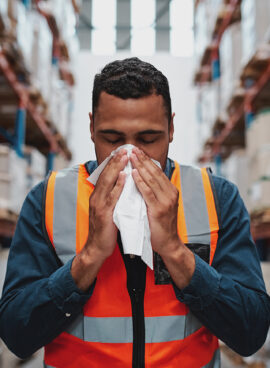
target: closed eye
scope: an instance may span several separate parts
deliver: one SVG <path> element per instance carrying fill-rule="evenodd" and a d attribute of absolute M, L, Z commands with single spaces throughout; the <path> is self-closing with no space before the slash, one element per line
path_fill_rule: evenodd
<path fill-rule="evenodd" d="M 144 144 L 150 144 L 155 142 L 156 141 L 156 137 L 155 139 L 148 140 L 150 139 L 139 138 L 139 142 L 143 143 Z"/>
<path fill-rule="evenodd" d="M 112 144 L 114 144 L 119 142 L 123 139 L 121 138 L 119 138 L 114 140 L 110 139 L 106 139 L 106 141 Z"/>

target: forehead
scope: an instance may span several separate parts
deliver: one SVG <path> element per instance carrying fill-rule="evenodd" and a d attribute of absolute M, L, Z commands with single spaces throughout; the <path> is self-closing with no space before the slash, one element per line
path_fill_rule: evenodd
<path fill-rule="evenodd" d="M 163 96 L 154 94 L 136 99 L 134 98 L 122 99 L 118 97 L 102 92 L 100 95 L 98 106 L 95 112 L 95 122 L 100 123 L 107 121 L 117 120 L 124 119 L 142 121 L 141 120 L 166 122 L 168 125 L 166 110 L 164 104 Z"/>

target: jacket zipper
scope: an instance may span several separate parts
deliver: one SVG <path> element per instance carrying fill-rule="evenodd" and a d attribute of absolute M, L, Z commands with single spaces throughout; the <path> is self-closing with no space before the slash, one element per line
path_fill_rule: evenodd
<path fill-rule="evenodd" d="M 124 262 L 126 268 L 127 276 L 127 287 L 131 302 L 132 312 L 133 334 L 133 343 L 132 364 L 132 368 L 145 368 L 145 333 L 144 310 L 144 297 L 146 278 L 146 265 L 140 258 L 136 256 L 131 258 L 130 255 L 124 255 L 120 232 L 118 232 L 118 242 L 119 246 Z"/>
<path fill-rule="evenodd" d="M 133 332 L 133 349 L 132 368 L 145 368 L 145 336 L 144 315 L 143 302 L 144 294 L 144 290 L 140 289 L 130 289 L 129 292 L 131 298 L 132 310 Z"/>

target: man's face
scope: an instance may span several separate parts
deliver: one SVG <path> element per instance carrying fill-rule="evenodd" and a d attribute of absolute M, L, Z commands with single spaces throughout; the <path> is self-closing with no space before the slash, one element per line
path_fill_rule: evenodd
<path fill-rule="evenodd" d="M 150 157 L 160 162 L 163 170 L 165 169 L 168 147 L 173 138 L 173 120 L 174 114 L 172 115 L 170 126 L 168 126 L 168 120 L 162 96 L 152 95 L 136 99 L 130 98 L 125 100 L 109 94 L 102 92 L 99 99 L 98 107 L 95 113 L 95 117 L 94 122 L 92 114 L 90 114 L 91 125 L 90 123 L 91 138 L 95 145 L 95 149 L 98 163 L 99 164 L 114 150 L 118 147 L 125 144 L 131 144 L 138 147 Z"/>

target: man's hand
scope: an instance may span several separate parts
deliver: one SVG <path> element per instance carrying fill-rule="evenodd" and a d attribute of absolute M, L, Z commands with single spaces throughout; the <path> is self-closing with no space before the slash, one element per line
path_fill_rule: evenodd
<path fill-rule="evenodd" d="M 94 280 L 101 266 L 107 257 L 113 253 L 117 239 L 117 228 L 113 222 L 113 211 L 123 189 L 125 181 L 125 173 L 122 171 L 128 162 L 127 151 L 123 149 L 118 152 L 109 162 L 101 174 L 89 201 L 89 235 L 86 243 L 83 249 L 75 258 L 72 264 L 71 273 L 78 287 L 83 290 L 87 290 Z"/>
<path fill-rule="evenodd" d="M 134 168 L 132 174 L 137 187 L 141 193 L 146 203 L 147 207 L 148 217 L 151 234 L 151 243 L 154 251 L 160 254 L 177 286 L 180 288 L 187 286 L 190 281 L 195 269 L 195 261 L 193 253 L 183 244 L 178 235 L 177 226 L 178 204 L 179 193 L 173 184 L 169 180 L 159 167 L 146 155 L 138 148 L 134 148 L 131 157 L 131 161 Z"/>
<path fill-rule="evenodd" d="M 125 173 L 122 171 L 128 162 L 128 158 L 126 154 L 126 150 L 123 149 L 111 159 L 101 174 L 99 178 L 93 193 L 90 198 L 89 207 L 89 237 L 84 249 L 87 251 L 91 248 L 95 248 L 99 252 L 106 258 L 112 254 L 117 241 L 117 228 L 113 222 L 113 211 L 123 189 L 125 182 Z"/>

